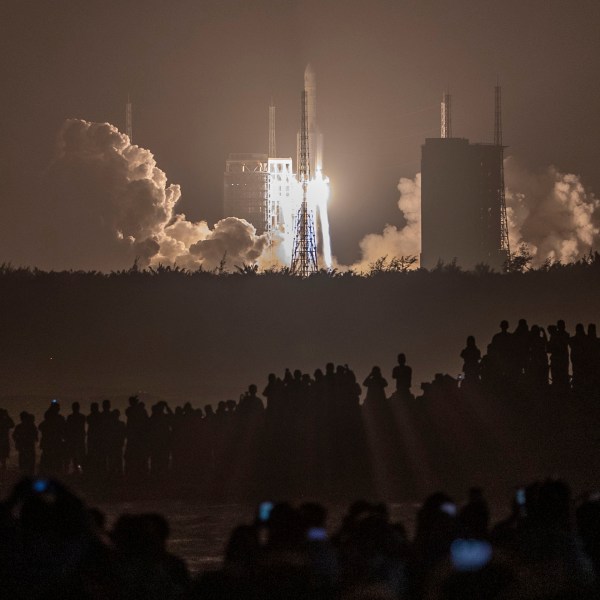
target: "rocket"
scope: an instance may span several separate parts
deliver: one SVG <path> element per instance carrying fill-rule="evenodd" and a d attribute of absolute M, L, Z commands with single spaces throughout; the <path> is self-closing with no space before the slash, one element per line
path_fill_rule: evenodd
<path fill-rule="evenodd" d="M 308 136 L 309 163 L 311 178 L 314 178 L 317 171 L 322 171 L 323 137 L 319 130 L 317 123 L 316 82 L 316 77 L 311 65 L 307 64 L 304 74 L 304 91 L 306 95 L 307 126 Z M 297 165 L 300 165 L 300 132 L 298 132 L 297 141 Z"/>

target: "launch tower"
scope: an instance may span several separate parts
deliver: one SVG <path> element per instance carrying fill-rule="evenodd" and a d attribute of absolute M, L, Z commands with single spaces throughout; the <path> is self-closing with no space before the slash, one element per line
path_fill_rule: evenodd
<path fill-rule="evenodd" d="M 133 144 L 132 125 L 132 104 L 130 100 L 129 94 L 128 94 L 126 106 L 126 133 L 129 138 L 131 144 Z"/>
<path fill-rule="evenodd" d="M 500 164 L 499 163 L 500 177 L 498 195 L 498 200 L 500 205 L 501 235 L 501 240 L 500 249 L 506 260 L 510 260 L 510 248 L 508 232 L 508 223 L 506 207 L 504 172 L 504 151 L 502 131 L 501 92 L 501 88 L 498 84 L 495 88 L 495 119 L 494 144 L 498 147 Z"/>
<path fill-rule="evenodd" d="M 294 235 L 291 269 L 293 273 L 305 277 L 317 271 L 317 249 L 314 214 L 308 203 L 308 186 L 311 174 L 310 161 L 310 143 L 308 122 L 308 94 L 306 88 L 302 93 L 302 112 L 300 138 L 300 154 L 298 166 L 298 173 L 302 189 L 302 201 L 295 220 Z"/>

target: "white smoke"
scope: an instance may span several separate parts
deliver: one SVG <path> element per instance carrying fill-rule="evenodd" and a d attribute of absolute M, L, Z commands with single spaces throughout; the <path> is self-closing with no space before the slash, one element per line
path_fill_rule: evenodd
<path fill-rule="evenodd" d="M 600 241 L 600 200 L 584 187 L 578 175 L 562 173 L 553 166 L 537 174 L 527 171 L 512 158 L 506 158 L 505 165 L 507 214 L 509 223 L 509 242 L 514 252 L 524 241 L 534 257 L 533 266 L 539 266 L 548 259 L 565 263 L 582 258 L 592 249 L 597 249 Z M 417 174 L 414 179 L 401 178 L 398 188 L 401 193 L 398 205 L 406 222 L 405 227 L 386 225 L 382 234 L 368 234 L 360 242 L 361 260 L 351 267 L 357 271 L 367 271 L 372 263 L 382 257 L 419 256 L 421 244 L 420 212 L 421 204 L 421 175 Z"/>
<path fill-rule="evenodd" d="M 533 265 L 538 266 L 548 259 L 565 263 L 579 259 L 586 255 L 590 250 L 598 247 L 600 228 L 600 202 L 593 193 L 585 189 L 578 175 L 562 173 L 553 166 L 535 174 L 526 170 L 512 158 L 507 158 L 505 162 L 507 215 L 509 222 L 509 238 L 511 250 L 515 250 L 522 242 L 526 243 L 530 251 L 534 256 Z"/>
<path fill-rule="evenodd" d="M 332 257 L 329 222 L 328 211 L 328 203 L 330 194 L 329 177 L 324 177 L 320 169 L 318 169 L 314 179 L 310 181 L 308 190 L 309 194 L 309 198 L 314 206 L 320 229 L 320 236 L 322 259 L 326 269 L 332 268 Z"/>
<path fill-rule="evenodd" d="M 360 272 L 368 271 L 370 265 L 380 258 L 385 256 L 389 258 L 414 256 L 419 257 L 421 245 L 421 175 L 419 172 L 414 179 L 406 178 L 401 178 L 397 187 L 400 192 L 398 206 L 406 222 L 401 228 L 388 224 L 385 227 L 382 234 L 368 234 L 360 241 L 361 259 L 350 267 L 354 270 Z"/>
<path fill-rule="evenodd" d="M 231 217 L 219 221 L 212 230 L 206 222 L 189 222 L 183 214 L 175 214 L 175 207 L 181 195 L 179 185 L 167 184 L 166 174 L 158 168 L 151 152 L 130 143 L 130 139 L 109 123 L 93 123 L 71 118 L 65 122 L 59 133 L 57 154 L 48 172 L 50 189 L 57 190 L 48 203 L 45 228 L 42 233 L 45 255 L 53 268 L 93 269 L 104 270 L 128 268 L 137 257 L 141 266 L 164 264 L 193 268 L 215 269 L 223 262 L 227 271 L 243 264 L 269 265 L 272 259 L 267 249 L 267 236 L 258 236 L 254 227 L 244 220 Z"/>

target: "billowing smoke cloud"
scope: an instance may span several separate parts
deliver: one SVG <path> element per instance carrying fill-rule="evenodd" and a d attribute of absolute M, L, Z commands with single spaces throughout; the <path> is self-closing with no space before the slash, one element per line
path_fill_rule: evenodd
<path fill-rule="evenodd" d="M 539 266 L 549 259 L 565 263 L 582 258 L 592 249 L 597 249 L 600 241 L 600 200 L 584 187 L 577 175 L 563 173 L 552 167 L 534 175 L 522 167 L 512 158 L 506 158 L 505 165 L 507 214 L 509 222 L 509 234 L 511 250 L 517 250 L 524 241 L 534 257 L 533 266 Z M 404 227 L 386 225 L 382 234 L 369 234 L 360 241 L 362 257 L 352 268 L 358 271 L 368 270 L 370 264 L 381 257 L 420 256 L 420 237 L 421 175 L 417 174 L 415 179 L 402 178 L 398 186 L 401 195 L 398 204 L 406 223 Z"/>
<path fill-rule="evenodd" d="M 398 202 L 398 206 L 406 222 L 405 226 L 400 228 L 387 224 L 384 229 L 382 234 L 369 234 L 360 241 L 361 260 L 351 267 L 359 272 L 368 270 L 371 263 L 384 256 L 390 258 L 405 256 L 419 256 L 421 243 L 421 176 L 419 172 L 414 179 L 401 178 L 398 187 L 401 195 Z"/>
<path fill-rule="evenodd" d="M 554 167 L 549 167 L 544 171 L 534 174 L 527 171 L 512 158 L 507 158 L 505 162 L 507 212 L 509 223 L 509 238 L 512 250 L 516 250 L 521 242 L 526 242 L 530 251 L 534 256 L 533 266 L 539 265 L 548 259 L 565 263 L 581 258 L 593 248 L 598 248 L 600 228 L 600 202 L 590 191 L 586 190 L 577 175 L 562 173 Z"/>
<path fill-rule="evenodd" d="M 202 263 L 210 268 L 217 265 L 225 258 L 230 258 L 235 263 L 239 264 L 243 262 L 254 263 L 260 258 L 267 245 L 267 236 L 256 236 L 254 227 L 248 227 L 247 222 L 234 217 L 228 217 L 218 222 L 213 231 L 208 234 L 205 239 L 199 240 L 189 247 L 190 254 L 200 259 Z"/>
<path fill-rule="evenodd" d="M 72 268 L 110 270 L 130 267 L 137 258 L 140 265 L 175 264 L 188 268 L 217 268 L 223 260 L 227 271 L 248 263 L 267 265 L 271 259 L 265 236 L 258 236 L 254 227 L 243 220 L 231 217 L 218 222 L 211 231 L 206 222 L 189 222 L 183 214 L 175 214 L 176 204 L 182 194 L 178 185 L 168 184 L 166 174 L 158 168 L 151 152 L 130 143 L 129 138 L 109 123 L 92 123 L 71 118 L 64 123 L 58 137 L 57 154 L 48 172 L 49 189 L 56 190 L 48 202 L 42 241 L 46 261 L 54 268 Z"/>

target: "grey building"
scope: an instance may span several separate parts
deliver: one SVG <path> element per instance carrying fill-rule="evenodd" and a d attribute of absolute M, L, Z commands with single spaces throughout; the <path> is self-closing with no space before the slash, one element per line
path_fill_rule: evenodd
<path fill-rule="evenodd" d="M 264 233 L 269 227 L 270 220 L 269 193 L 269 177 L 268 158 L 266 154 L 250 153 L 252 154 L 230 154 L 226 162 L 224 177 L 224 217 L 232 216 L 245 219 L 255 227 L 258 234 Z"/>
<path fill-rule="evenodd" d="M 428 138 L 422 147 L 421 232 L 421 266 L 431 270 L 440 260 L 447 263 L 455 259 L 462 268 L 471 269 L 478 263 L 484 263 L 497 269 L 501 268 L 507 254 L 501 250 L 502 221 L 501 216 L 503 178 L 502 173 L 503 147 L 495 144 L 471 144 L 466 138 Z"/>

